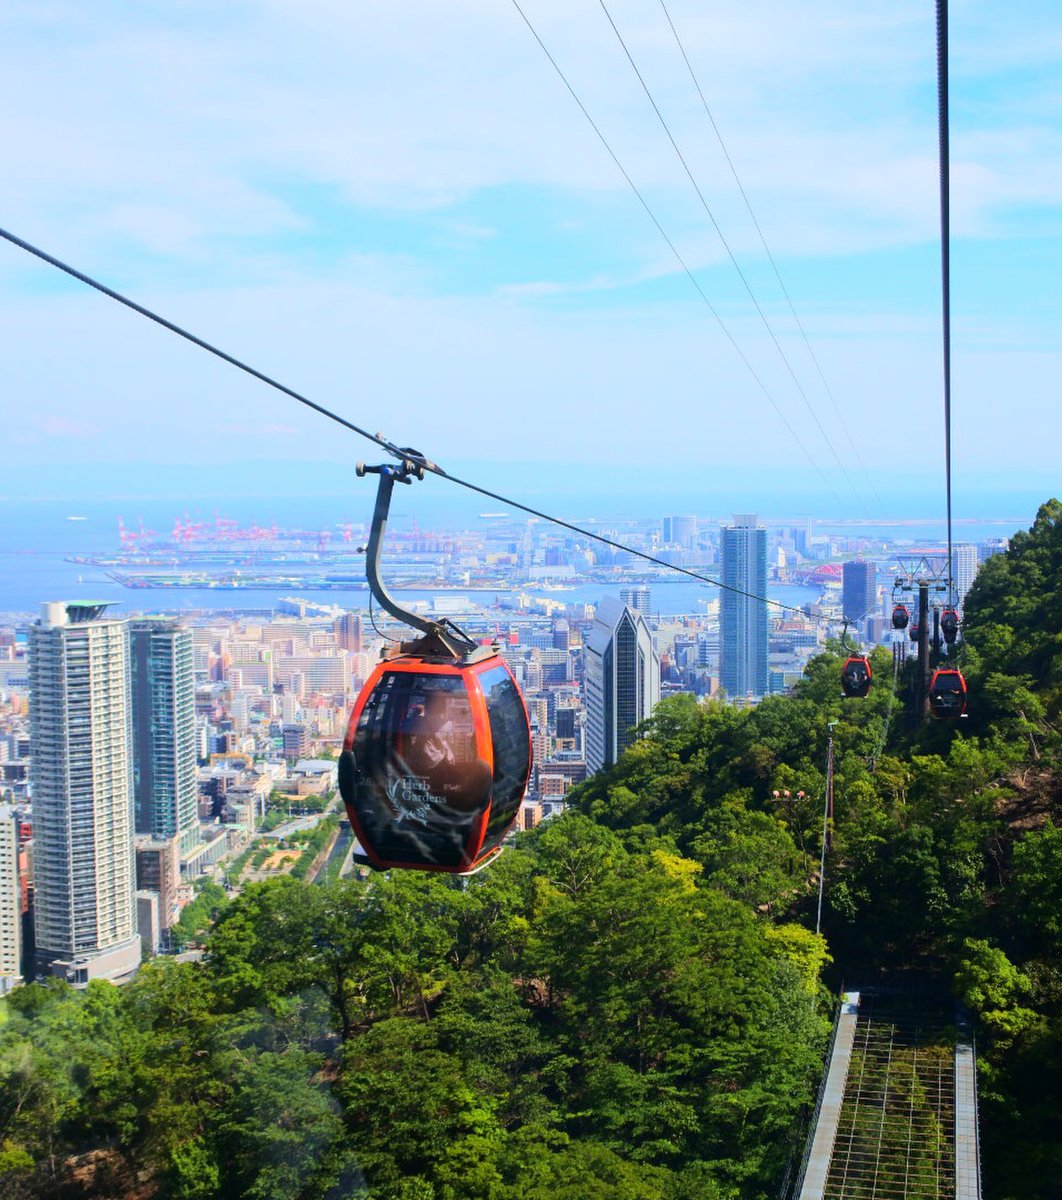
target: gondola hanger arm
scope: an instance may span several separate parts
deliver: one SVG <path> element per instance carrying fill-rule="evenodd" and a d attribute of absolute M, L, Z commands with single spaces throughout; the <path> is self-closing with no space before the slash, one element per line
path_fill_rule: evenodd
<path fill-rule="evenodd" d="M 411 643 L 402 643 L 403 652 L 454 659 L 466 659 L 479 649 L 476 642 L 450 621 L 441 622 L 428 619 L 402 606 L 389 592 L 380 574 L 380 554 L 388 517 L 393 487 L 396 482 L 411 484 L 414 478 L 422 479 L 426 470 L 434 466 L 415 451 L 394 447 L 399 459 L 398 465 L 384 464 L 369 466 L 362 462 L 355 464 L 358 478 L 372 473 L 380 477 L 366 552 L 366 576 L 371 593 L 381 607 L 393 617 L 419 631 L 424 636 Z"/>

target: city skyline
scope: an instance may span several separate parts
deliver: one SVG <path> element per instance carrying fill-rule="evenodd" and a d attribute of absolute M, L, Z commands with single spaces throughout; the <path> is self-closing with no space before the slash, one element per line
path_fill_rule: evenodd
<path fill-rule="evenodd" d="M 194 898 L 199 877 L 240 878 L 250 859 L 252 881 L 285 868 L 254 874 L 264 861 L 292 862 L 271 852 L 271 832 L 304 797 L 311 797 L 314 828 L 335 804 L 335 763 L 352 704 L 387 644 L 402 633 L 391 617 L 333 603 L 330 593 L 233 610 L 117 617 L 108 603 L 44 601 L 36 618 L 20 617 L 0 628 L 0 774 L 12 817 L 1 856 L 0 887 L 18 911 L 31 911 L 39 932 L 37 965 L 22 965 L 23 976 L 55 969 L 80 986 L 96 975 L 123 978 L 138 947 L 90 946 L 88 884 L 101 872 L 103 897 L 115 908 L 115 869 L 126 881 L 143 958 L 173 949 L 175 923 Z M 666 579 L 646 578 L 604 547 L 597 558 L 578 540 L 494 518 L 491 535 L 406 531 L 393 539 L 387 573 L 442 571 L 438 586 L 483 564 L 519 580 L 537 571 L 572 580 L 573 562 L 599 577 L 536 592 L 501 586 L 497 595 L 467 598 L 443 593 L 422 604 L 425 611 L 458 620 L 475 642 L 493 641 L 524 694 L 535 761 L 517 828 L 529 829 L 564 808 L 569 788 L 617 761 L 663 695 L 722 696 L 740 706 L 792 687 L 838 632 L 844 600 L 837 556 L 859 567 L 866 538 L 816 535 L 812 521 L 769 530 L 751 513 L 721 525 L 671 516 L 639 523 L 635 535 L 661 554 L 720 572 L 724 583 L 754 592 L 675 608 Z M 224 572 L 231 556 L 280 554 L 287 572 L 323 554 L 319 532 L 238 527 L 224 518 L 197 531 L 183 519 L 168 536 L 125 529 L 120 550 L 128 557 L 188 553 Z M 772 578 L 794 571 L 807 582 L 805 608 L 766 609 L 769 546 Z M 870 592 L 865 578 L 870 644 L 889 642 L 890 581 Z M 990 537 L 976 546 L 956 545 L 965 583 L 975 564 L 1006 546 Z M 53 868 L 67 857 L 56 839 L 73 823 L 80 831 L 71 880 Z M 80 927 L 67 951 L 55 929 L 74 894 Z M 121 794 L 128 767 L 128 834 L 135 834 L 122 869 Z M 10 961 L 16 929 L 8 903 L 0 934 Z M 107 773 L 90 772 L 83 761 L 86 743 Z M 348 556 L 356 540 L 350 529 L 338 549 Z"/>
<path fill-rule="evenodd" d="M 326 614 L 346 609 L 350 646 L 358 645 L 357 631 L 367 632 L 366 591 L 358 545 L 366 530 L 351 523 L 292 529 L 241 524 L 225 516 L 190 527 L 188 515 L 176 518 L 173 529 L 118 528 L 119 538 L 99 537 L 80 555 L 64 555 L 57 545 L 40 547 L 37 558 L 55 560 L 36 575 L 39 563 L 28 560 L 19 591 L 34 598 L 5 610 L 17 622 L 38 611 L 41 597 L 69 592 L 75 575 L 81 597 L 107 593 L 134 619 L 167 622 L 175 615 L 206 609 Z M 471 611 L 495 597 L 502 607 L 524 608 L 538 592 L 554 604 L 593 603 L 610 594 L 648 613 L 693 611 L 712 600 L 712 586 L 721 586 L 720 548 L 730 520 L 702 519 L 696 546 L 664 541 L 671 518 L 644 518 L 599 527 L 607 538 L 620 538 L 636 552 L 632 555 L 554 527 L 524 520 L 519 514 L 489 513 L 491 521 L 427 531 L 397 522 L 385 552 L 385 571 L 392 585 L 411 596 L 414 607 L 435 606 L 440 615 Z M 944 542 L 917 522 L 895 524 L 891 538 L 858 522 L 832 526 L 756 518 L 766 533 L 770 562 L 767 589 L 807 589 L 809 596 L 787 601 L 798 607 L 815 599 L 824 584 L 839 583 L 863 562 L 872 564 L 884 582 L 914 554 L 936 560 L 944 556 Z M 979 561 L 1008 544 L 997 532 L 1006 522 L 985 522 L 977 542 L 956 541 L 956 585 L 965 592 Z M 92 527 L 80 517 L 66 517 L 65 528 L 79 533 Z M 301 669 L 297 659 L 286 666 L 281 657 L 271 661 L 281 670 Z M 66 583 L 45 582 L 62 565 Z M 637 558 L 638 550 L 660 559 L 656 565 Z"/>

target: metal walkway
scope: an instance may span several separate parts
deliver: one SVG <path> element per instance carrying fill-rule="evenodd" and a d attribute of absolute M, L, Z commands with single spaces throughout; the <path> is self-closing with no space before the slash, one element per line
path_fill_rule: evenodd
<path fill-rule="evenodd" d="M 845 993 L 835 1027 L 830 1057 L 795 1194 L 798 1200 L 981 1200 L 976 1101 L 976 1066 L 972 1042 L 958 1041 L 954 1025 L 947 1022 L 942 1007 L 895 993 Z"/>

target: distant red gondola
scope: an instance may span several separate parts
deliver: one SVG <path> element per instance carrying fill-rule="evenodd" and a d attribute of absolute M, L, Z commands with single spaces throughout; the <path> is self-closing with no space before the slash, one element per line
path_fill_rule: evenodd
<path fill-rule="evenodd" d="M 906 605 L 900 604 L 896 604 L 892 611 L 892 627 L 897 630 L 902 630 L 906 628 L 909 622 L 910 614 Z"/>
<path fill-rule="evenodd" d="M 965 714 L 967 705 L 967 689 L 963 675 L 959 670 L 951 668 L 943 668 L 935 671 L 931 679 L 929 689 L 929 702 L 931 710 L 937 718 L 950 719 L 960 718 Z"/>
<path fill-rule="evenodd" d="M 956 642 L 959 628 L 959 616 L 955 609 L 949 608 L 943 611 L 940 618 L 940 627 L 944 642 L 948 645 L 952 645 Z"/>
<path fill-rule="evenodd" d="M 871 688 L 873 674 L 868 657 L 851 656 L 845 662 L 841 672 L 841 685 L 844 696 L 851 698 L 864 698 L 868 695 Z"/>

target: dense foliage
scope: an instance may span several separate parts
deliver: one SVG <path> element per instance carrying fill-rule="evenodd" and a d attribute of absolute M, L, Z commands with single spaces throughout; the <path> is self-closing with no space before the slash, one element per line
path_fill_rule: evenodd
<path fill-rule="evenodd" d="M 1052 500 L 1010 551 L 986 564 L 968 600 L 964 664 L 972 691 L 969 722 L 916 724 L 890 695 L 891 661 L 875 653 L 876 689 L 866 701 L 840 700 L 837 652 L 816 659 L 796 693 L 743 711 L 681 695 L 665 701 L 620 763 L 578 789 L 574 811 L 521 838 L 490 870 L 464 883 L 411 873 L 313 886 L 290 878 L 251 884 L 235 899 L 207 888 L 183 922 L 189 939 L 215 918 L 202 963 L 155 961 L 129 987 L 26 985 L 0 1004 L 0 1191 L 6 1197 L 378 1197 L 382 1200 L 595 1200 L 751 1200 L 775 1196 L 819 1072 L 830 1010 L 822 985 L 900 973 L 945 981 L 974 1014 L 979 1032 L 986 1195 L 997 1200 L 1042 1200 L 1062 1194 L 1062 1094 L 1062 816 L 1058 802 L 1062 671 L 1062 506 Z M 815 935 L 826 741 L 831 727 L 836 757 L 836 806 L 825 873 L 824 939 Z"/>
<path fill-rule="evenodd" d="M 1062 730 L 1062 505 L 1054 499 L 1042 507 L 1031 530 L 1016 535 L 1009 552 L 985 563 L 967 599 L 960 661 L 970 688 L 970 719 L 958 722 L 913 723 L 905 708 L 913 677 L 900 675 L 895 706 L 890 701 L 891 660 L 882 650 L 872 656 L 877 686 L 867 700 L 842 700 L 838 685 L 839 653 L 816 659 L 793 696 L 768 699 L 749 713 L 680 696 L 660 706 L 640 740 L 616 767 L 586 783 L 578 800 L 585 811 L 633 845 L 649 837 L 669 836 L 680 853 L 701 865 L 705 882 L 772 915 L 784 910 L 814 926 L 828 726 L 835 722 L 836 801 L 822 925 L 834 963 L 831 982 L 872 982 L 883 973 L 949 984 L 977 1019 L 980 1050 L 982 1140 L 987 1196 L 1003 1200 L 1046 1200 L 1062 1195 L 1062 1084 Z"/>
<path fill-rule="evenodd" d="M 794 1114 L 814 1086 L 825 1030 L 816 1005 L 821 943 L 798 927 L 765 923 L 747 905 L 700 883 L 697 864 L 661 849 L 633 852 L 584 816 L 571 815 L 543 828 L 469 885 L 413 874 L 315 887 L 288 878 L 251 885 L 220 914 L 202 965 L 159 960 L 123 990 L 97 982 L 81 994 L 59 985 L 29 985 L 12 994 L 0 1034 L 0 1151 L 7 1195 L 54 1194 L 115 1194 L 148 1181 L 154 1194 L 178 1196 L 355 1196 L 364 1182 L 376 1197 L 749 1196 L 783 1167 Z"/>

